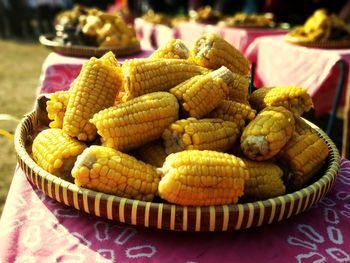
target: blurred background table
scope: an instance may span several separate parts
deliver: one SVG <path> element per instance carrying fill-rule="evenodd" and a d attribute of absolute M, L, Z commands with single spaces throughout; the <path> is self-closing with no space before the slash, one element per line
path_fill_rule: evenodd
<path fill-rule="evenodd" d="M 285 35 L 288 31 L 284 29 L 266 28 L 249 28 L 227 27 L 223 27 L 215 25 L 203 24 L 195 22 L 179 22 L 175 27 L 175 34 L 178 38 L 182 39 L 187 46 L 190 47 L 194 41 L 199 35 L 210 32 L 216 33 L 223 37 L 227 41 L 239 50 L 244 54 L 249 45 L 256 39 L 263 36 L 280 35 Z"/>
<path fill-rule="evenodd" d="M 256 64 L 255 79 L 255 83 L 257 87 L 268 86 L 298 86 L 305 87 L 309 92 L 312 97 L 314 104 L 315 116 L 320 116 L 331 112 L 340 74 L 340 62 L 343 61 L 347 65 L 344 80 L 345 83 L 341 97 L 339 107 L 343 109 L 344 120 L 343 135 L 343 147 L 342 151 L 343 155 L 348 157 L 350 153 L 349 148 L 349 133 L 348 129 L 349 121 L 349 99 L 350 93 L 346 92 L 350 87 L 348 72 L 350 61 L 350 49 L 330 49 L 310 48 L 291 44 L 286 42 L 282 36 L 267 36 L 255 40 L 247 50 L 246 55 L 251 62 Z"/>

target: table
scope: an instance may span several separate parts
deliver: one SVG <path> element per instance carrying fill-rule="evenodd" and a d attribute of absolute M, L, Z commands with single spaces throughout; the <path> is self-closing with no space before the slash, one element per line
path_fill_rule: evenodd
<path fill-rule="evenodd" d="M 178 38 L 182 39 L 187 46 L 190 47 L 198 36 L 205 33 L 212 32 L 218 34 L 244 54 L 251 43 L 256 39 L 263 36 L 280 35 L 286 34 L 287 30 L 281 29 L 263 29 L 245 28 L 223 27 L 212 25 L 203 24 L 195 22 L 179 22 L 175 27 L 175 34 Z"/>
<path fill-rule="evenodd" d="M 136 33 L 137 36 L 141 43 L 141 47 L 145 49 L 156 49 L 161 45 L 169 40 L 169 39 L 176 38 L 176 34 L 174 29 L 168 26 L 159 24 L 156 24 L 148 22 L 141 18 L 135 18 L 134 22 L 134 26 Z"/>
<path fill-rule="evenodd" d="M 0 249 L 0 261 L 4 263 L 11 262 L 146 262 L 197 262 L 239 262 L 243 263 L 262 262 L 350 262 L 350 161 L 343 158 L 340 172 L 334 188 L 323 201 L 309 211 L 274 225 L 268 225 L 257 228 L 233 232 L 203 233 L 173 232 L 132 226 L 89 215 L 54 201 L 32 186 L 27 180 L 22 170 L 17 167 L 0 222 L 0 238 L 2 242 Z"/>
<path fill-rule="evenodd" d="M 290 44 L 283 40 L 283 36 L 271 36 L 259 38 L 251 44 L 246 53 L 247 58 L 252 62 L 256 63 L 255 79 L 255 83 L 257 87 L 265 86 L 286 85 L 284 86 L 294 85 L 304 87 L 309 91 L 314 103 L 315 114 L 319 116 L 330 112 L 333 105 L 333 99 L 339 76 L 339 63 L 342 59 L 348 66 L 350 63 L 350 49 L 337 49 L 329 50 L 303 47 Z M 345 104 L 346 98 L 349 101 L 350 92 L 344 92 L 350 88 L 350 83 L 347 82 L 339 105 L 345 109 L 343 136 L 347 136 L 343 140 L 344 143 L 343 148 L 344 156 L 349 156 L 349 150 L 346 142 L 350 139 L 348 136 L 349 131 L 347 129 L 349 116 L 347 116 L 349 111 L 349 102 Z"/>

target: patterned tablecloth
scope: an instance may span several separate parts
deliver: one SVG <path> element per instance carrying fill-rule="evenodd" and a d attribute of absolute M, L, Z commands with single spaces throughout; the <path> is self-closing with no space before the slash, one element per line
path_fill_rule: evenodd
<path fill-rule="evenodd" d="M 327 50 L 323 49 L 302 47 L 287 43 L 282 36 L 269 36 L 256 39 L 249 47 L 246 53 L 247 58 L 252 62 L 256 62 L 256 68 L 255 83 L 258 87 L 263 86 L 288 85 L 306 87 L 313 99 L 316 114 L 322 114 L 330 112 L 333 103 L 333 99 L 339 76 L 339 71 L 338 62 L 343 59 L 349 66 L 350 62 L 350 49 L 337 49 Z M 342 97 L 341 105 L 344 105 L 345 99 L 345 93 Z"/>
<path fill-rule="evenodd" d="M 308 211 L 276 224 L 241 231 L 229 232 L 205 233 L 173 232 L 132 226 L 89 215 L 59 203 L 45 196 L 41 191 L 34 188 L 27 180 L 22 170 L 17 167 L 0 222 L 0 237 L 2 245 L 0 247 L 0 262 L 4 263 L 23 262 L 72 262 L 179 262 L 183 263 L 216 262 L 239 262 L 243 263 L 260 262 L 301 262 L 305 263 L 318 262 L 350 262 L 350 161 L 343 158 L 340 171 L 334 187 L 323 201 Z"/>

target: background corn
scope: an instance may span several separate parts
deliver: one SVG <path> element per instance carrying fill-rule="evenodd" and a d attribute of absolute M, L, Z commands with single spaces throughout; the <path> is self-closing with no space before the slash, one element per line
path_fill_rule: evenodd
<path fill-rule="evenodd" d="M 249 101 L 252 107 L 259 111 L 268 106 L 282 106 L 288 109 L 297 115 L 301 115 L 305 112 L 309 111 L 313 106 L 311 98 L 306 89 L 301 87 L 287 86 L 280 86 L 276 87 L 266 87 L 258 89 L 253 92 L 249 98 Z"/>
<path fill-rule="evenodd" d="M 79 186 L 106 193 L 113 194 L 118 196 L 140 200 L 151 201 L 155 195 L 157 191 L 159 180 L 159 176 L 155 168 L 138 160 L 133 157 L 110 148 L 99 146 L 90 146 L 79 156 L 72 170 L 72 175 L 75 179 L 74 182 Z"/>
<path fill-rule="evenodd" d="M 295 121 L 292 113 L 282 106 L 275 107 L 271 106 L 266 108 L 260 112 L 258 114 L 255 119 L 248 124 L 243 131 L 241 138 L 241 148 L 243 151 L 245 156 L 253 160 L 266 160 L 271 158 L 276 155 L 292 136 L 294 131 L 294 125 Z"/>
<path fill-rule="evenodd" d="M 117 150 L 124 151 L 136 148 L 144 144 L 160 138 L 165 128 L 178 119 L 178 112 L 179 106 L 175 96 L 167 92 L 156 92 L 147 94 L 101 111 L 93 116 L 91 121 L 97 128 L 98 132 L 101 136 L 102 144 L 105 146 L 117 149 Z"/>
<path fill-rule="evenodd" d="M 78 155 L 86 148 L 85 144 L 63 133 L 61 129 L 54 128 L 41 131 L 35 138 L 33 142 L 32 147 L 33 158 L 36 163 L 44 169 L 50 173 L 69 181 L 72 181 L 71 171 Z"/>
<path fill-rule="evenodd" d="M 240 134 L 240 130 L 237 124 L 219 119 L 202 119 L 198 120 L 194 118 L 189 118 L 187 119 L 179 120 L 169 126 L 164 132 L 162 136 L 167 154 L 184 150 L 194 149 L 203 150 L 227 151 L 234 145 Z"/>
<path fill-rule="evenodd" d="M 237 202 L 239 197 L 243 195 L 244 182 L 249 178 L 248 171 L 244 163 L 240 158 L 224 153 L 211 151 L 187 150 L 181 152 L 175 153 L 168 156 L 163 166 L 162 170 L 164 175 L 160 181 L 158 190 L 160 197 L 172 203 L 182 205 L 210 205 L 233 204 Z"/>
<path fill-rule="evenodd" d="M 76 137 L 80 140 L 85 141 L 90 141 L 94 140 L 97 134 L 96 129 L 89 121 L 93 115 L 103 109 L 114 105 L 116 96 L 121 86 L 122 80 L 121 70 L 116 61 L 113 62 L 111 53 L 109 53 L 99 59 L 93 58 L 84 63 L 81 71 L 74 84 L 74 89 L 70 90 L 69 100 L 63 122 L 63 130 L 72 137 Z"/>
<path fill-rule="evenodd" d="M 253 161 L 246 159 L 242 159 L 248 168 L 250 178 L 245 183 L 244 190 L 244 194 L 242 198 L 245 201 L 251 201 L 264 200 L 270 198 L 276 197 L 282 195 L 286 193 L 286 188 L 282 179 L 283 173 L 282 169 L 277 165 L 271 162 L 261 162 Z"/>
<path fill-rule="evenodd" d="M 190 58 L 196 63 L 201 66 L 213 69 L 216 69 L 224 66 L 231 70 L 232 72 L 242 74 L 242 75 L 249 74 L 250 70 L 250 64 L 248 60 L 244 57 L 242 53 L 230 44 L 224 39 L 220 36 L 216 34 L 212 33 L 209 33 L 202 35 L 197 39 L 196 39 L 190 51 Z"/>
<path fill-rule="evenodd" d="M 171 39 L 162 45 L 156 50 L 151 54 L 150 58 L 169 58 L 184 59 L 188 59 L 189 55 L 189 50 L 181 39 Z"/>

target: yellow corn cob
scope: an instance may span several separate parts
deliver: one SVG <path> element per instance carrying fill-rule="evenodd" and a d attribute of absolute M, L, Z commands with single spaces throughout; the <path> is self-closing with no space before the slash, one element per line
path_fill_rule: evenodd
<path fill-rule="evenodd" d="M 161 140 L 158 140 L 151 142 L 144 145 L 138 148 L 133 151 L 133 155 L 138 159 L 153 166 L 158 167 L 162 167 L 163 164 L 167 156 L 165 149 Z"/>
<path fill-rule="evenodd" d="M 71 170 L 78 155 L 86 148 L 85 144 L 63 133 L 62 129 L 53 128 L 41 131 L 36 137 L 33 142 L 32 147 L 33 158 L 38 165 L 50 173 L 69 181 L 72 181 Z"/>
<path fill-rule="evenodd" d="M 162 136 L 167 154 L 190 149 L 206 150 L 227 151 L 233 146 L 240 134 L 240 130 L 237 124 L 229 121 L 225 121 L 218 119 L 202 119 L 198 120 L 194 118 L 185 119 L 179 120 L 170 125 L 164 132 Z"/>
<path fill-rule="evenodd" d="M 124 101 L 129 100 L 132 98 L 145 94 L 158 91 L 166 91 L 180 83 L 196 75 L 201 74 L 202 69 L 192 62 L 182 59 L 162 59 L 140 58 L 135 59 L 131 59 L 124 62 L 122 67 L 124 76 L 124 82 L 123 86 L 125 94 L 123 98 Z"/>
<path fill-rule="evenodd" d="M 217 34 L 209 33 L 202 35 L 197 39 L 196 39 L 190 51 L 190 56 L 192 60 L 199 65 L 207 68 L 216 69 L 222 66 L 225 66 L 233 72 L 236 73 L 243 74 L 241 75 L 249 74 L 250 70 L 250 64 L 248 60 L 244 57 L 242 53 Z"/>
<path fill-rule="evenodd" d="M 69 97 L 69 91 L 59 91 L 52 94 L 50 94 L 49 99 L 46 103 L 46 108 L 48 115 L 48 117 L 51 121 L 49 125 L 52 128 L 62 128 L 64 115 L 65 115 L 66 109 L 68 103 Z"/>
<path fill-rule="evenodd" d="M 167 92 L 153 92 L 155 93 L 146 94 L 128 101 L 101 111 L 93 116 L 91 121 L 97 128 L 98 132 L 101 136 L 103 145 L 109 147 L 122 151 L 136 148 L 146 143 L 160 138 L 165 128 L 178 119 L 178 110 L 179 106 L 175 96 Z"/>
<path fill-rule="evenodd" d="M 276 87 L 266 87 L 255 90 L 250 96 L 249 101 L 252 107 L 259 111 L 268 106 L 283 106 L 298 115 L 302 115 L 305 112 L 309 111 L 313 106 L 311 98 L 306 89 L 301 87 L 287 86 L 280 86 Z"/>
<path fill-rule="evenodd" d="M 278 155 L 278 160 L 290 169 L 289 170 L 287 181 L 287 187 L 291 190 L 296 190 L 305 186 L 322 166 L 329 153 L 328 147 L 325 141 L 319 137 L 317 133 L 300 118 L 296 118 L 296 131 L 286 145 L 282 149 Z"/>
<path fill-rule="evenodd" d="M 239 197 L 243 195 L 244 182 L 249 178 L 249 173 L 243 161 L 239 158 L 229 154 L 212 151 L 188 150 L 172 154 L 167 157 L 162 169 L 164 175 L 159 183 L 158 192 L 160 197 L 171 203 L 182 205 L 214 205 L 233 204 L 237 202 Z"/>
<path fill-rule="evenodd" d="M 187 59 L 189 56 L 189 51 L 188 49 L 182 40 L 178 39 L 171 39 L 162 45 L 156 50 L 151 54 L 150 58 L 170 58 L 183 59 Z"/>
<path fill-rule="evenodd" d="M 110 148 L 101 146 L 90 146 L 79 156 L 73 168 L 72 173 L 76 185 L 98 191 L 123 197 L 140 200 L 151 201 L 156 193 L 160 177 L 156 170 L 156 168 L 140 161 L 131 156 Z"/>
<path fill-rule="evenodd" d="M 232 79 L 232 72 L 225 67 L 221 67 L 221 68 L 208 74 L 196 76 L 182 83 L 171 89 L 170 88 L 170 93 L 174 94 L 180 102 L 185 112 L 191 117 L 200 118 L 204 116 L 213 110 L 228 94 L 228 89 L 227 85 Z"/>
<path fill-rule="evenodd" d="M 256 111 L 250 107 L 250 105 L 234 101 L 226 100 L 222 100 L 218 106 L 211 112 L 209 113 L 208 117 L 213 118 L 218 118 L 227 121 L 235 122 L 239 127 L 243 127 L 247 123 L 254 119 L 256 115 Z"/>
<path fill-rule="evenodd" d="M 235 73 L 233 73 L 233 81 L 229 86 L 228 84 L 229 90 L 229 92 L 228 99 L 234 101 L 243 103 L 248 104 L 249 91 L 250 77 L 247 75 L 242 75 Z"/>
<path fill-rule="evenodd" d="M 241 148 L 246 156 L 251 159 L 260 161 L 269 159 L 276 155 L 285 144 L 286 144 L 293 134 L 295 121 L 292 113 L 282 106 L 276 106 L 278 107 L 270 106 L 259 112 L 255 119 L 248 124 L 243 131 L 241 138 Z"/>
<path fill-rule="evenodd" d="M 85 62 L 79 75 L 74 84 L 74 89 L 71 89 L 67 107 L 63 122 L 63 130 L 72 137 L 76 137 L 80 140 L 85 141 L 92 141 L 96 136 L 96 128 L 88 120 L 97 112 L 113 105 L 117 94 L 121 86 L 122 80 L 121 67 L 117 66 L 117 62 L 112 60 L 113 53 L 108 53 L 99 59 L 93 57 L 89 61 Z"/>
<path fill-rule="evenodd" d="M 271 162 L 261 162 L 253 161 L 246 159 L 242 159 L 248 168 L 250 178 L 245 182 L 243 199 L 246 201 L 253 201 L 262 200 L 275 197 L 281 195 L 285 194 L 286 188 L 284 184 L 282 179 L 283 173 L 282 169 L 277 165 Z"/>

